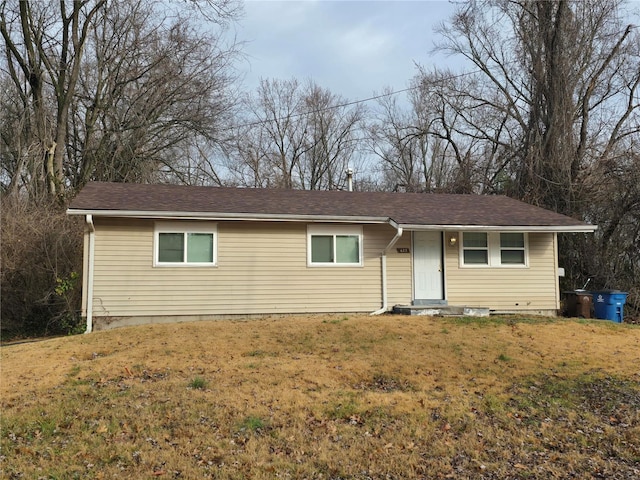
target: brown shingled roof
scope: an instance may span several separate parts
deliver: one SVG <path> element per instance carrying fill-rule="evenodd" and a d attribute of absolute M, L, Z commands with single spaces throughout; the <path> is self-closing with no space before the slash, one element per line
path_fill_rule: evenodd
<path fill-rule="evenodd" d="M 87 184 L 72 203 L 67 213 L 74 214 L 91 213 L 95 215 L 124 215 L 145 217 L 183 215 L 189 213 L 199 216 L 214 218 L 234 215 L 290 219 L 294 217 L 332 217 L 344 219 L 350 217 L 375 219 L 379 221 L 390 219 L 402 225 L 427 226 L 431 225 L 452 226 L 521 226 L 558 227 L 567 231 L 586 231 L 594 228 L 578 220 L 503 196 L 370 192 L 318 191 L 208 187 L 146 184 L 108 183 L 95 182 Z"/>

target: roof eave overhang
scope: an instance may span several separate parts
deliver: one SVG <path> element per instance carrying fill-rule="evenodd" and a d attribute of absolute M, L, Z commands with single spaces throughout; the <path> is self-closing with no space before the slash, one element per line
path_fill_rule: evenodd
<path fill-rule="evenodd" d="M 406 230 L 419 231 L 475 231 L 526 232 L 545 232 L 568 233 L 592 233 L 598 228 L 597 225 L 587 225 L 589 224 L 567 226 L 533 225 L 511 225 L 507 226 L 503 225 L 432 225 L 410 224 L 404 224 L 400 223 L 399 226 Z"/>
<path fill-rule="evenodd" d="M 137 218 L 170 220 L 171 219 L 189 220 L 230 221 L 236 220 L 247 221 L 253 221 L 314 222 L 355 223 L 384 224 L 390 222 L 389 217 L 351 216 L 309 215 L 279 214 L 233 213 L 207 212 L 176 212 L 142 211 L 104 210 L 80 209 L 69 208 L 66 213 L 70 215 L 91 215 L 98 217 Z"/>
<path fill-rule="evenodd" d="M 284 214 L 231 213 L 219 212 L 180 212 L 158 211 L 111 210 L 89 209 L 79 209 L 69 208 L 66 213 L 72 215 L 91 215 L 95 217 L 138 218 L 168 220 L 173 219 L 188 220 L 231 221 L 235 220 L 246 221 L 314 222 L 390 224 L 395 228 L 402 228 L 409 231 L 492 231 L 582 233 L 591 233 L 597 230 L 597 226 L 588 224 L 565 226 L 526 225 L 466 225 L 462 224 L 454 225 L 448 225 L 403 224 L 388 217 L 360 216 L 306 215 Z"/>

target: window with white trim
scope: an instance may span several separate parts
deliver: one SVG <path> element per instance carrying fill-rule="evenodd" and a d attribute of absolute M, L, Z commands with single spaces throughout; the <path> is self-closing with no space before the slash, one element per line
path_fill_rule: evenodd
<path fill-rule="evenodd" d="M 528 237 L 526 233 L 520 232 L 462 232 L 462 240 L 460 248 L 460 266 L 471 267 L 528 267 Z"/>
<path fill-rule="evenodd" d="M 154 241 L 154 266 L 214 266 L 216 262 L 217 236 L 217 224 L 194 222 L 159 222 L 155 224 Z"/>
<path fill-rule="evenodd" d="M 362 266 L 362 228 L 350 226 L 334 226 L 308 225 L 307 234 L 308 266 Z"/>

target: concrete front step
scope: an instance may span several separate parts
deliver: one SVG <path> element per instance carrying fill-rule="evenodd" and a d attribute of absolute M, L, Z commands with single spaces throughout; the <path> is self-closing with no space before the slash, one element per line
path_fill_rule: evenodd
<path fill-rule="evenodd" d="M 462 316 L 485 317 L 490 315 L 490 309 L 486 308 L 470 307 L 443 305 L 395 305 L 392 311 L 397 314 L 412 315 L 445 316 Z"/>

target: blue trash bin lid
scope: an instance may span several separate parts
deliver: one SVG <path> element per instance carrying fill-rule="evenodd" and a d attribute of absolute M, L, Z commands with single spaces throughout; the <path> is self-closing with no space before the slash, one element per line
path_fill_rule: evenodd
<path fill-rule="evenodd" d="M 627 292 L 622 292 L 619 290 L 601 290 L 592 292 L 594 303 L 598 304 L 623 305 L 626 303 Z"/>

